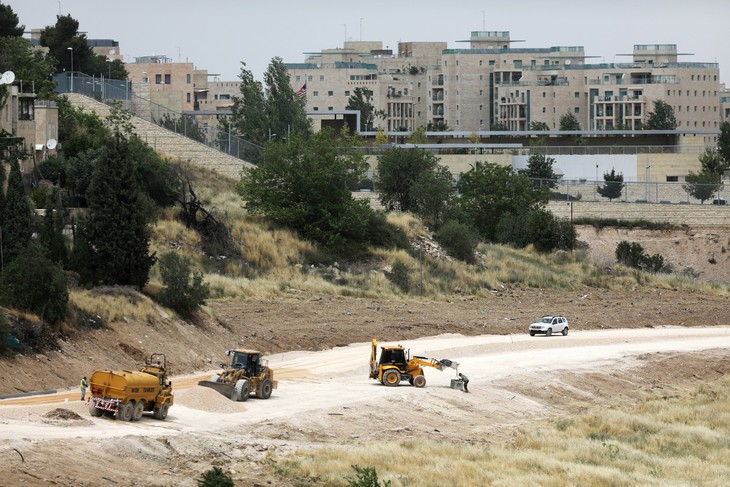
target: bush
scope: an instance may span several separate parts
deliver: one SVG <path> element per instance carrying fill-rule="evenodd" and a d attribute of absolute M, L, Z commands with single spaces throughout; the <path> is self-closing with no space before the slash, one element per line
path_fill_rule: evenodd
<path fill-rule="evenodd" d="M 470 226 L 454 221 L 448 221 L 438 231 L 436 237 L 443 247 L 454 257 L 468 263 L 475 263 L 474 251 L 479 241 L 476 233 Z"/>
<path fill-rule="evenodd" d="M 204 473 L 198 483 L 198 487 L 234 487 L 234 483 L 231 477 L 222 470 L 221 468 L 216 466 Z"/>
<path fill-rule="evenodd" d="M 367 227 L 367 237 L 370 244 L 377 247 L 392 249 L 408 249 L 410 244 L 407 237 L 403 230 L 387 222 L 384 212 L 372 212 L 369 217 Z"/>
<path fill-rule="evenodd" d="M 8 341 L 10 334 L 10 328 L 6 317 L 4 312 L 0 309 L 0 353 L 6 353 L 8 350 Z"/>
<path fill-rule="evenodd" d="M 356 472 L 356 478 L 346 477 L 345 479 L 348 483 L 348 487 L 381 487 L 375 467 L 360 467 L 357 465 L 352 465 L 352 467 Z M 392 483 L 389 481 L 383 481 L 382 487 L 389 487 Z"/>
<path fill-rule="evenodd" d="M 159 261 L 160 271 L 162 281 L 165 286 L 159 297 L 161 302 L 183 315 L 188 315 L 197 308 L 204 303 L 210 292 L 209 285 L 203 282 L 203 273 L 192 273 L 190 260 L 173 252 L 169 252 L 162 255 Z"/>
<path fill-rule="evenodd" d="M 410 270 L 406 264 L 398 259 L 393 263 L 391 272 L 386 272 L 386 277 L 393 283 L 400 288 L 402 292 L 407 293 L 411 290 Z"/>
<path fill-rule="evenodd" d="M 629 267 L 640 269 L 655 273 L 660 272 L 670 272 L 671 268 L 660 254 L 655 254 L 650 256 L 645 254 L 642 246 L 635 242 L 622 241 L 617 246 L 615 252 L 617 261 Z"/>
<path fill-rule="evenodd" d="M 0 301 L 5 305 L 37 314 L 42 319 L 52 324 L 65 319 L 67 306 L 69 300 L 65 273 L 60 265 L 54 263 L 43 255 L 42 251 L 37 245 L 32 244 L 21 252 L 5 269 L 0 279 Z"/>

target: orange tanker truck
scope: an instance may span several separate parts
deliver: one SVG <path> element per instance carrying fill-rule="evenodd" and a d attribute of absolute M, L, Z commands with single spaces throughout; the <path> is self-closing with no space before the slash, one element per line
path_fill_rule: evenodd
<path fill-rule="evenodd" d="M 98 417 L 104 415 L 121 419 L 123 421 L 138 421 L 145 411 L 152 412 L 156 419 L 164 420 L 173 401 L 171 382 L 167 380 L 167 362 L 165 354 L 153 354 L 138 371 L 123 370 L 119 371 L 104 370 L 96 371 L 91 375 L 89 386 L 91 394 L 87 402 L 91 416 Z"/>

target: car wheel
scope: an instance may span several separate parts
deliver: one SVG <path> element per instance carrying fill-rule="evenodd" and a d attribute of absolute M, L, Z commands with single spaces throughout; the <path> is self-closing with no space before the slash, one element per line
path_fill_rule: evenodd
<path fill-rule="evenodd" d="M 569 331 L 568 327 L 565 327 L 562 332 L 563 337 L 564 336 L 567 336 Z"/>
<path fill-rule="evenodd" d="M 535 332 L 533 331 L 531 331 L 529 332 L 530 336 L 535 336 Z"/>
<path fill-rule="evenodd" d="M 547 335 L 545 336 L 551 336 L 552 334 L 552 328 L 548 328 L 545 334 Z"/>

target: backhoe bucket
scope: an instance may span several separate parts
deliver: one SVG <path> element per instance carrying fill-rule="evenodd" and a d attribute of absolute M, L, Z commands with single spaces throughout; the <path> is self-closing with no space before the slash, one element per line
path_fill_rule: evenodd
<path fill-rule="evenodd" d="M 458 390 L 465 391 L 464 386 L 464 381 L 461 379 L 451 379 L 451 381 L 450 388 Z"/>
<path fill-rule="evenodd" d="M 229 383 L 216 382 L 214 381 L 205 380 L 197 382 L 199 386 L 211 388 L 217 391 L 226 397 L 230 398 L 235 388 L 235 384 Z"/>

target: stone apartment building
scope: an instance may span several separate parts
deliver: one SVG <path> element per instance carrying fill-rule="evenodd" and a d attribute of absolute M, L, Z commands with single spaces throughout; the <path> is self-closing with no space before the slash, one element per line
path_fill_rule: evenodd
<path fill-rule="evenodd" d="M 374 126 L 388 131 L 407 130 L 431 124 L 444 124 L 456 132 L 483 132 L 499 126 L 512 130 L 529 130 L 532 122 L 543 122 L 552 130 L 558 130 L 560 117 L 569 112 L 575 115 L 583 130 L 639 129 L 645 123 L 655 100 L 663 100 L 674 108 L 679 130 L 717 130 L 729 111 L 730 102 L 720 102 L 723 92 L 717 63 L 682 62 L 675 44 L 635 45 L 628 63 L 589 64 L 583 46 L 556 46 L 544 48 L 517 48 L 508 31 L 473 31 L 468 41 L 470 47 L 463 49 L 448 49 L 445 42 L 400 42 L 396 53 L 380 42 L 345 42 L 342 49 L 329 49 L 307 55 L 303 64 L 287 64 L 291 77 L 291 86 L 296 91 L 307 83 L 307 111 L 315 112 L 344 110 L 355 87 L 365 87 L 373 92 L 372 104 L 386 116 L 376 119 Z M 714 144 L 716 136 L 704 135 L 704 144 Z"/>

